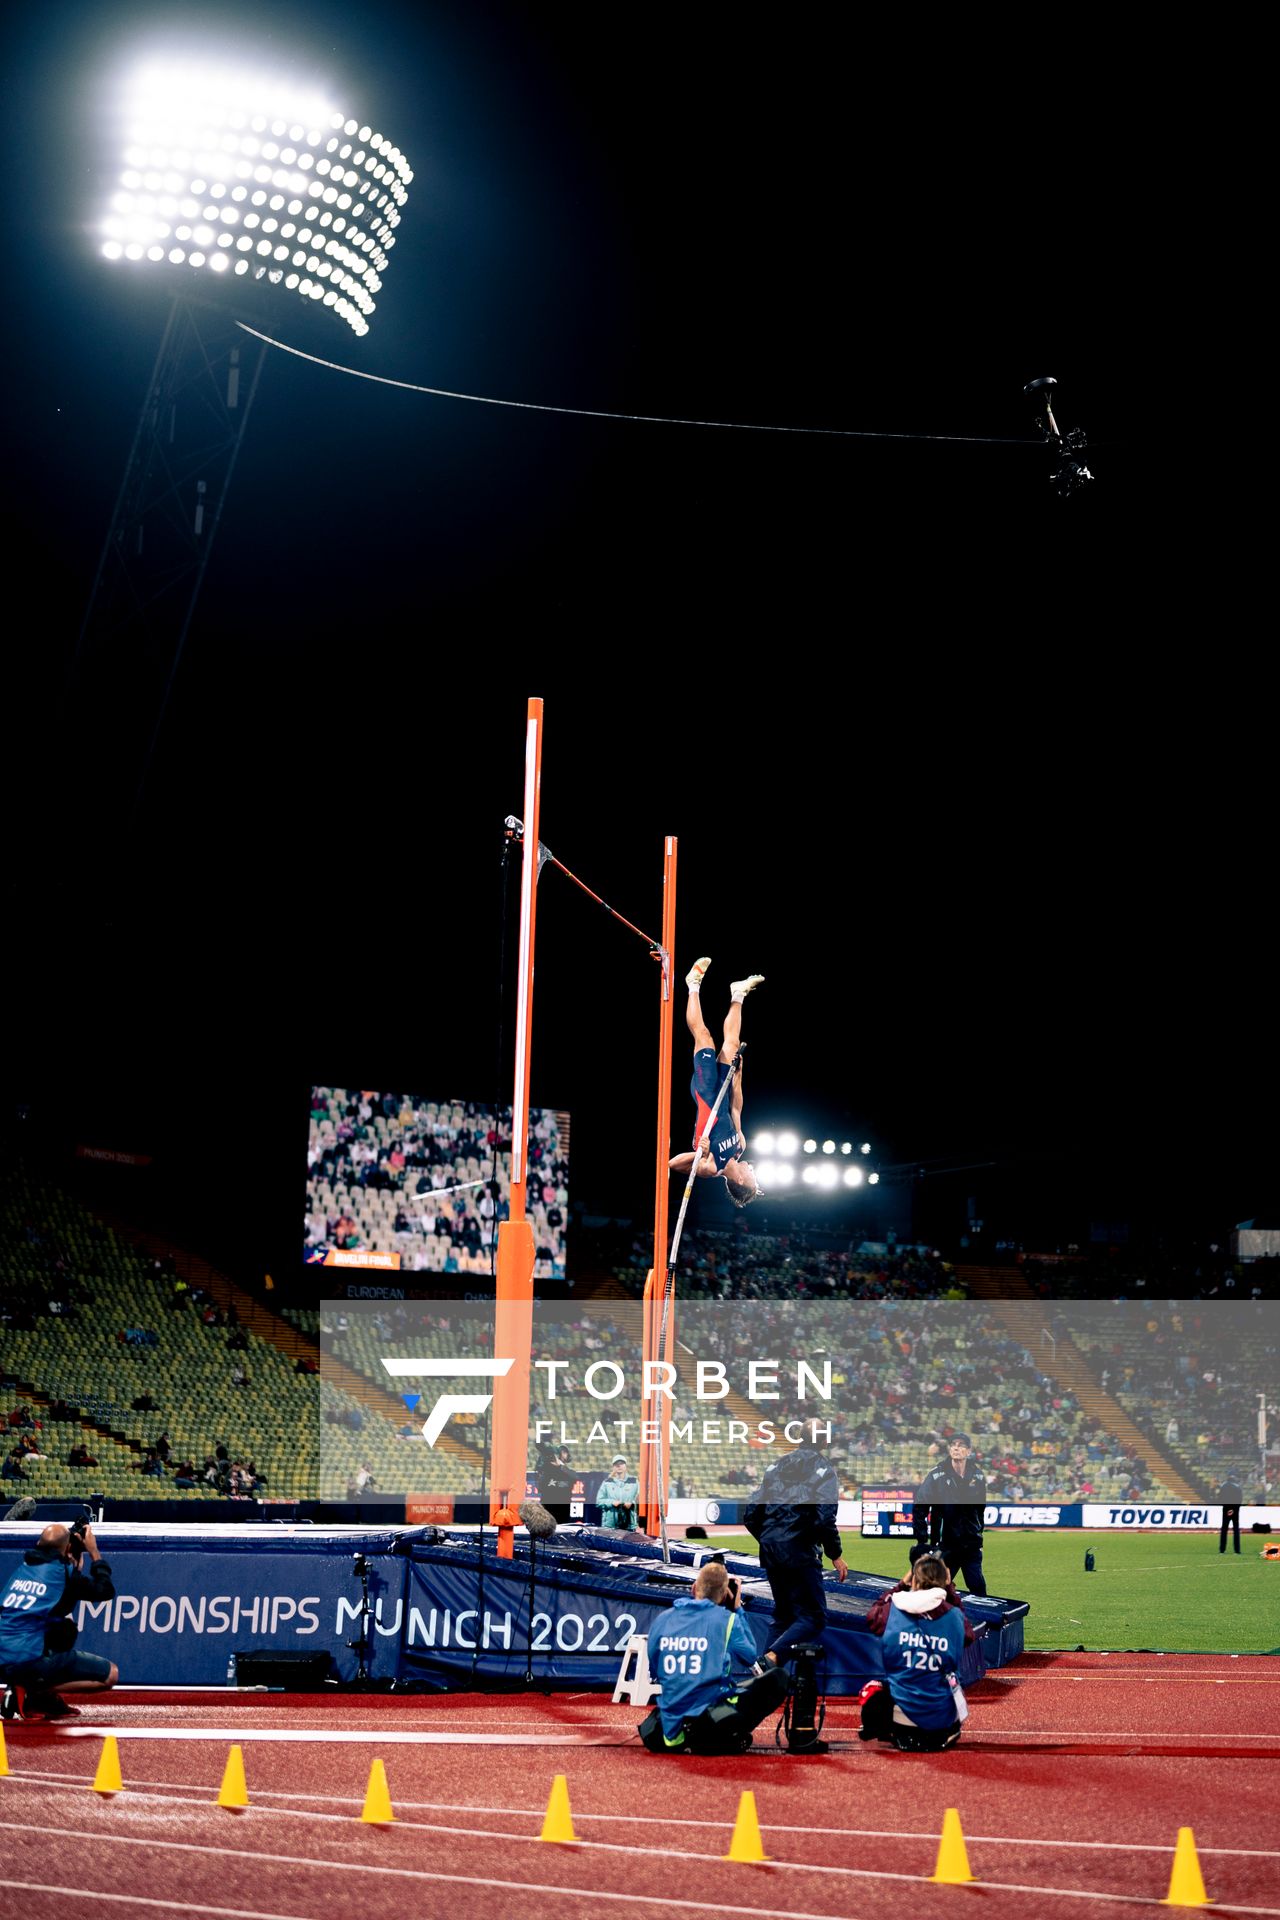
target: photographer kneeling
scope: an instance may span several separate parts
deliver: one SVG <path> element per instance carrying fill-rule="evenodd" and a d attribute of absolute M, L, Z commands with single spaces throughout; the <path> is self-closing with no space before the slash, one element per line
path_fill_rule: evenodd
<path fill-rule="evenodd" d="M 90 1523 L 79 1522 L 71 1529 L 58 1522 L 47 1526 L 0 1591 L 0 1680 L 5 1684 L 0 1714 L 9 1720 L 20 1715 L 24 1721 L 46 1721 L 74 1715 L 80 1711 L 59 1698 L 60 1692 L 104 1692 L 117 1684 L 118 1669 L 107 1657 L 73 1651 L 77 1628 L 69 1616 L 79 1601 L 101 1602 L 115 1597 L 109 1565 L 102 1559 Z M 85 1554 L 91 1563 L 88 1575 L 79 1571 Z"/>
<path fill-rule="evenodd" d="M 719 1562 L 708 1562 L 697 1572 L 691 1598 L 681 1599 L 654 1622 L 648 1638 L 649 1670 L 662 1689 L 660 1701 L 638 1728 L 645 1747 L 655 1753 L 738 1754 L 752 1746 L 752 1729 L 783 1704 L 789 1686 L 785 1671 L 777 1667 L 755 1676 L 756 1652 L 754 1637 L 739 1611 L 740 1587 Z"/>
<path fill-rule="evenodd" d="M 953 1589 L 947 1564 L 938 1556 L 928 1554 L 916 1559 L 908 1585 L 893 1590 L 867 1615 L 870 1629 L 883 1634 L 883 1660 L 887 1683 L 865 1697 L 859 1739 L 885 1741 L 905 1751 L 930 1752 L 947 1749 L 959 1741 L 964 1698 L 954 1677 L 966 1642 L 967 1624 Z"/>

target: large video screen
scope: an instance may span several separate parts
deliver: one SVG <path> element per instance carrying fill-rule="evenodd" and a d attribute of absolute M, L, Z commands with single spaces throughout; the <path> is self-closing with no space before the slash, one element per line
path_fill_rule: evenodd
<path fill-rule="evenodd" d="M 511 1109 L 367 1090 L 315 1087 L 311 1092 L 304 1258 L 308 1264 L 441 1274 L 492 1273 L 496 1228 L 509 1212 Z M 567 1112 L 531 1108 L 525 1212 L 535 1235 L 535 1277 L 564 1277 L 570 1126 Z"/>

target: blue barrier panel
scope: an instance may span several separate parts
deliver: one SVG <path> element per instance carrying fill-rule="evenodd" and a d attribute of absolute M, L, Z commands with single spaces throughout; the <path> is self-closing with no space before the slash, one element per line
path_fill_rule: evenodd
<path fill-rule="evenodd" d="M 75 1608 L 80 1648 L 114 1659 L 125 1683 L 186 1686 L 225 1684 L 236 1653 L 328 1653 L 336 1680 L 354 1678 L 358 1654 L 346 1644 L 360 1634 L 361 1587 L 354 1558 L 366 1556 L 371 1613 L 367 1664 L 373 1679 L 456 1689 L 521 1684 L 527 1675 L 544 1684 L 611 1690 L 629 1636 L 647 1632 L 657 1614 L 688 1592 L 707 1547 L 673 1542 L 669 1565 L 645 1537 L 569 1527 L 534 1547 L 520 1535 L 514 1560 L 498 1560 L 494 1535 L 425 1528 L 346 1532 L 247 1526 L 221 1532 L 146 1533 L 106 1527 L 100 1541 L 117 1589 L 114 1600 Z M 842 1586 L 827 1575 L 827 1687 L 834 1693 L 850 1693 L 881 1672 L 880 1641 L 865 1628 L 866 1611 L 893 1581 L 856 1573 Z M 963 1605 L 978 1637 L 960 1669 L 965 1683 L 1020 1653 L 1025 1602 L 968 1598 Z M 744 1615 L 761 1652 L 772 1636 L 772 1598 L 756 1559 L 727 1552 L 725 1565 L 741 1580 Z M 0 1549 L 1 1584 L 32 1537 L 10 1531 Z"/>
<path fill-rule="evenodd" d="M 358 1636 L 361 1588 L 351 1566 L 356 1552 L 370 1556 L 370 1600 L 375 1606 L 370 1654 L 374 1673 L 390 1676 L 395 1669 L 408 1561 L 397 1542 L 415 1537 L 388 1533 L 329 1536 L 270 1529 L 263 1538 L 205 1535 L 136 1535 L 111 1529 L 98 1542 L 111 1568 L 117 1597 L 96 1606 L 81 1602 L 74 1611 L 80 1650 L 105 1655 L 119 1665 L 122 1681 L 150 1685 L 212 1685 L 228 1683 L 228 1665 L 237 1651 L 329 1652 L 336 1677 L 350 1679 L 358 1657 L 344 1642 Z M 0 1585 L 22 1555 L 0 1549 Z"/>
<path fill-rule="evenodd" d="M 492 1541 L 456 1536 L 414 1545 L 400 1675 L 447 1689 L 516 1684 L 524 1680 L 584 1688 L 611 1689 L 629 1635 L 648 1632 L 658 1614 L 690 1592 L 697 1562 L 706 1557 L 705 1550 L 673 1545 L 667 1567 L 651 1543 L 584 1529 L 565 1529 L 533 1551 L 520 1539 L 512 1560 L 498 1560 Z M 826 1687 L 835 1694 L 856 1692 L 867 1679 L 883 1677 L 880 1639 L 866 1628 L 866 1614 L 894 1580 L 854 1574 L 842 1585 L 827 1575 Z M 1026 1602 L 970 1597 L 963 1604 L 977 1637 L 963 1657 L 960 1676 L 965 1685 L 1021 1653 Z M 761 1652 L 772 1636 L 772 1597 L 757 1560 L 727 1552 L 724 1564 L 742 1583 L 742 1610 Z"/>

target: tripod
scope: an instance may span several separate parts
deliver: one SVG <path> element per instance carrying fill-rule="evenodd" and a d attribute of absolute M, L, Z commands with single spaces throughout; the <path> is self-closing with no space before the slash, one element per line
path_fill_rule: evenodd
<path fill-rule="evenodd" d="M 368 1657 L 371 1645 L 369 1627 L 372 1611 L 369 1595 L 369 1563 L 365 1554 L 356 1554 L 353 1563 L 353 1573 L 359 1578 L 361 1585 L 361 1597 L 359 1621 L 360 1629 L 359 1636 L 344 1643 L 348 1648 L 357 1652 L 358 1659 L 356 1675 L 348 1685 L 354 1690 L 370 1690 L 373 1685 L 370 1662 Z"/>

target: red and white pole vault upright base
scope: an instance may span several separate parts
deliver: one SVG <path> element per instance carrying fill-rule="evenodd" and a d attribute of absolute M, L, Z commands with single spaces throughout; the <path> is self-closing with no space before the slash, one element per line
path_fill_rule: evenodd
<path fill-rule="evenodd" d="M 512 1358 L 510 1372 L 495 1381 L 490 1462 L 490 1519 L 498 1525 L 498 1556 L 513 1557 L 515 1510 L 525 1497 L 529 1419 L 533 1306 L 534 1238 L 526 1216 L 526 1195 L 537 882 L 540 834 L 540 800 L 543 700 L 530 697 L 527 712 L 518 982 L 509 1216 L 498 1229 L 496 1285 L 495 1358 Z"/>
<path fill-rule="evenodd" d="M 655 1189 L 654 1264 L 645 1282 L 643 1321 L 643 1375 L 640 1462 L 640 1515 L 647 1535 L 657 1535 L 666 1509 L 667 1447 L 645 1437 L 655 1433 L 654 1422 L 662 1422 L 661 1432 L 666 1433 L 665 1414 L 671 1403 L 655 1389 L 650 1361 L 666 1359 L 670 1363 L 674 1350 L 674 1316 L 669 1304 L 663 1329 L 663 1308 L 668 1286 L 667 1244 L 673 1032 L 677 856 L 677 838 L 665 837 L 664 864 L 658 1102 Z"/>

